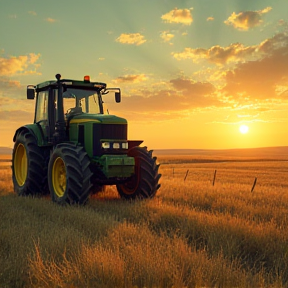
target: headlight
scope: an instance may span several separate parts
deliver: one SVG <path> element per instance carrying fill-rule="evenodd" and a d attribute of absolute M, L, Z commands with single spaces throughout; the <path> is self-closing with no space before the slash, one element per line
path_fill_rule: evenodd
<path fill-rule="evenodd" d="M 124 142 L 123 144 L 122 142 L 122 149 L 128 149 L 128 142 Z"/>
<path fill-rule="evenodd" d="M 103 142 L 102 144 L 102 148 L 107 149 L 111 148 L 110 147 L 110 143 L 108 142 Z"/>
<path fill-rule="evenodd" d="M 119 149 L 120 147 L 120 143 L 113 143 L 113 149 Z"/>

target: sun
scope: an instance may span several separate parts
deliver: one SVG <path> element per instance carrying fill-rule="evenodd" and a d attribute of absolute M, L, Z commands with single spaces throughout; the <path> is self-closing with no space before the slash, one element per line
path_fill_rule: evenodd
<path fill-rule="evenodd" d="M 239 127 L 239 131 L 243 134 L 245 134 L 249 131 L 249 127 L 246 125 L 242 125 Z"/>

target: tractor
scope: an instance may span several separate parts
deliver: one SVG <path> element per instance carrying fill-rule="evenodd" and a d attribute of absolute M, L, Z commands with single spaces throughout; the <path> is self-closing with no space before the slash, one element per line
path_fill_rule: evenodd
<path fill-rule="evenodd" d="M 105 112 L 103 107 L 104 99 L 109 92 L 114 94 L 113 98 L 116 103 L 121 102 L 121 88 L 107 88 L 106 83 L 90 81 L 90 77 L 85 75 L 83 80 L 61 79 L 61 74 L 56 74 L 56 80 L 46 81 L 35 86 L 27 85 L 27 99 L 34 100 L 36 95 L 34 123 L 23 126 L 17 129 L 13 138 L 14 144 L 12 159 L 12 178 L 15 192 L 22 196 L 32 195 L 33 196 L 50 194 L 53 201 L 59 204 L 77 204 L 81 205 L 87 203 L 90 195 L 104 190 L 107 185 L 115 185 L 121 198 L 128 199 L 142 199 L 154 197 L 160 186 L 159 181 L 161 176 L 158 172 L 157 158 L 152 156 L 152 151 L 148 151 L 146 147 L 139 146 L 144 141 L 132 140 L 127 140 L 127 120 Z"/>

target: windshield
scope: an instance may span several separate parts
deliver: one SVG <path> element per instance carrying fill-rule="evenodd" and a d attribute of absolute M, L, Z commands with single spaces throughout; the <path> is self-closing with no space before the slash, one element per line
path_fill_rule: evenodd
<path fill-rule="evenodd" d="M 98 96 L 97 91 L 93 90 L 86 90 L 71 88 L 67 88 L 67 89 L 63 94 L 63 101 L 64 113 L 68 114 L 72 112 L 83 113 L 96 114 L 101 113 L 99 102 L 101 99 L 100 92 Z"/>

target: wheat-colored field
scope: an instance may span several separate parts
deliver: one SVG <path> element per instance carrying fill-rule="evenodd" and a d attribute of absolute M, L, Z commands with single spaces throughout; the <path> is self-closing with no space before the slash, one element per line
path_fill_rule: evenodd
<path fill-rule="evenodd" d="M 161 164 L 161 188 L 153 200 L 129 202 L 121 200 L 113 186 L 107 187 L 106 192 L 94 196 L 85 207 L 61 207 L 52 203 L 49 198 L 40 198 L 18 197 L 13 192 L 10 167 L 0 165 L 0 287 L 171 287 L 288 287 L 288 162 L 280 158 L 263 160 L 225 157 L 174 155 L 159 155 L 158 159 Z M 253 192 L 251 192 L 256 177 L 257 179 Z"/>

